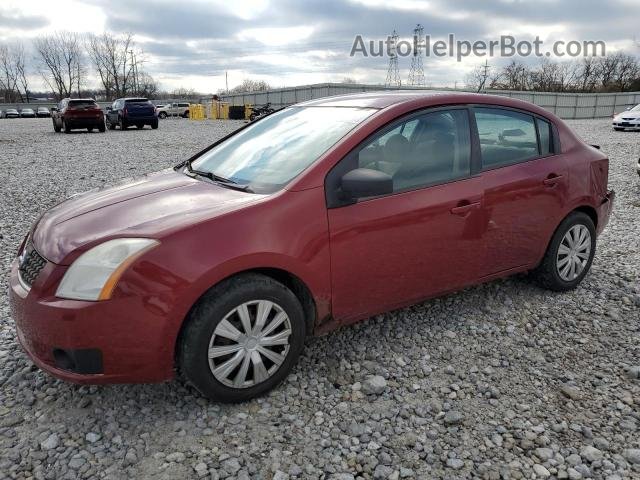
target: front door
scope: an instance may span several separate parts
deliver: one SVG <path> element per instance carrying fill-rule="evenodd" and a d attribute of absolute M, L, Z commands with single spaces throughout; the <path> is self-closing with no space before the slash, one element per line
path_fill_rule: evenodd
<path fill-rule="evenodd" d="M 370 138 L 338 164 L 329 175 L 342 174 L 354 168 L 369 168 L 384 171 L 394 178 L 394 192 L 390 195 L 359 200 L 353 204 L 336 205 L 328 210 L 331 248 L 333 315 L 337 321 L 355 320 L 399 306 L 419 301 L 427 297 L 458 288 L 476 281 L 479 269 L 477 244 L 483 228 L 481 178 L 471 176 L 471 148 L 468 110 L 462 108 L 424 112 L 399 121 Z"/>

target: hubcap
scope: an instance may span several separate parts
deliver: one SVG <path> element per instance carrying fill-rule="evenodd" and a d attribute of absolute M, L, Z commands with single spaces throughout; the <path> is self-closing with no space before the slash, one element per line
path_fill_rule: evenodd
<path fill-rule="evenodd" d="M 585 269 L 590 257 L 592 246 L 591 234 L 588 228 L 583 225 L 573 225 L 567 232 L 559 245 L 556 262 L 557 270 L 560 277 L 565 281 L 574 281 Z"/>
<path fill-rule="evenodd" d="M 227 386 L 235 388 L 248 388 L 263 382 L 274 375 L 286 358 L 290 348 L 290 337 L 292 332 L 290 319 L 280 306 L 268 300 L 254 300 L 242 304 L 228 313 L 216 327 L 209 343 L 208 358 L 210 369 L 216 379 Z"/>

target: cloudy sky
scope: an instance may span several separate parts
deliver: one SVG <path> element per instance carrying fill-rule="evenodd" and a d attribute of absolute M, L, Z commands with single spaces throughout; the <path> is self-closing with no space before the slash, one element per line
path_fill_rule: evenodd
<path fill-rule="evenodd" d="M 145 52 L 146 69 L 166 90 L 182 86 L 204 92 L 214 92 L 225 86 L 225 72 L 229 72 L 229 86 L 237 85 L 245 78 L 264 79 L 274 86 L 283 86 L 338 81 L 347 76 L 361 83 L 383 83 L 386 76 L 388 58 L 349 58 L 355 34 L 360 34 L 369 39 L 383 39 L 395 28 L 403 38 L 410 39 L 415 23 L 422 23 L 434 40 L 453 32 L 459 40 L 490 40 L 506 34 L 529 41 L 537 34 L 546 42 L 561 40 L 605 40 L 609 52 L 620 49 L 638 54 L 640 7 L 640 0 L 307 0 L 19 0 L 0 0 L 0 42 L 21 41 L 28 46 L 31 38 L 57 30 L 98 33 L 104 31 L 134 33 L 138 47 Z M 485 61 L 479 58 L 468 58 L 460 63 L 450 58 L 424 60 L 427 83 L 432 86 L 460 85 L 471 68 Z M 410 58 L 400 58 L 400 75 L 405 82 L 410 66 Z M 493 58 L 489 62 L 497 67 L 507 59 Z"/>

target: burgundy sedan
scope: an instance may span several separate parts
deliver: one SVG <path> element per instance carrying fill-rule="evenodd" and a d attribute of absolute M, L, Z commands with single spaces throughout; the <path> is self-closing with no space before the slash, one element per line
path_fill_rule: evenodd
<path fill-rule="evenodd" d="M 61 379 L 81 383 L 160 382 L 180 374 L 206 396 L 219 401 L 243 401 L 271 389 L 286 377 L 304 347 L 305 337 L 479 283 L 529 270 L 542 286 L 559 292 L 575 288 L 587 274 L 596 250 L 596 238 L 608 222 L 615 194 L 608 189 L 608 159 L 601 151 L 582 142 L 559 118 L 532 104 L 507 98 L 473 94 L 394 92 L 338 96 L 297 104 L 253 122 L 175 167 L 126 184 L 74 197 L 44 213 L 23 241 L 9 277 L 11 305 L 20 343 L 38 366 Z"/>

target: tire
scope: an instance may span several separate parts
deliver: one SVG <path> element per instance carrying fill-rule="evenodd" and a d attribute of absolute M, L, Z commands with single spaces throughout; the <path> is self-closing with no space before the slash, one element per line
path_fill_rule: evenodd
<path fill-rule="evenodd" d="M 93 127 L 87 127 L 87 130 L 90 134 L 93 130 Z"/>
<path fill-rule="evenodd" d="M 303 309 L 296 296 L 285 286 L 269 277 L 257 274 L 245 274 L 222 282 L 208 291 L 192 309 L 181 333 L 178 343 L 178 368 L 182 377 L 203 395 L 212 400 L 227 403 L 234 403 L 249 400 L 270 390 L 280 383 L 292 369 L 303 348 L 306 331 Z M 287 338 L 288 345 L 273 345 L 266 349 L 280 362 L 279 366 L 257 350 L 255 345 L 256 337 L 247 337 L 235 309 L 247 303 L 251 326 L 255 328 L 255 316 L 258 310 L 257 301 L 273 302 L 265 324 L 268 328 L 276 317 L 283 314 L 286 318 L 273 330 L 265 333 L 268 337 L 291 330 Z M 236 326 L 235 332 L 242 335 L 237 342 L 219 334 L 217 329 L 223 321 Z M 235 357 L 237 361 L 234 368 L 225 374 L 214 375 L 213 370 Z M 230 353 L 209 359 L 209 349 L 230 346 L 237 348 Z M 254 378 L 254 358 L 256 354 L 262 361 L 264 380 Z M 244 387 L 237 387 L 232 384 L 240 376 L 243 365 L 247 368 Z"/>
<path fill-rule="evenodd" d="M 106 123 L 107 128 L 110 130 L 115 130 L 116 128 L 116 124 L 111 122 L 108 117 L 107 117 L 105 121 Z"/>
<path fill-rule="evenodd" d="M 142 124 L 136 124 L 136 128 L 139 129 L 143 129 L 144 127 L 144 125 Z"/>
<path fill-rule="evenodd" d="M 165 112 L 160 112 L 158 115 L 159 118 L 162 119 L 166 119 L 167 117 L 167 113 Z"/>
<path fill-rule="evenodd" d="M 249 119 L 251 122 L 255 121 L 256 117 L 257 119 L 257 114 L 256 114 L 252 112 L 249 117 Z"/>
<path fill-rule="evenodd" d="M 119 125 L 121 130 L 126 130 L 127 126 L 127 125 L 122 117 L 121 119 L 120 117 L 119 121 Z"/>
<path fill-rule="evenodd" d="M 67 134 L 71 133 L 71 129 L 66 123 L 63 118 L 62 123 L 62 129 L 63 129 L 65 134 Z"/>
<path fill-rule="evenodd" d="M 59 133 L 61 132 L 61 127 L 56 124 L 55 120 L 53 120 L 53 124 L 54 132 Z"/>
<path fill-rule="evenodd" d="M 541 287 L 554 291 L 562 292 L 574 289 L 583 279 L 590 269 L 596 249 L 596 230 L 592 219 L 586 213 L 574 211 L 567 216 L 560 224 L 554 234 L 541 263 L 533 272 L 534 278 Z M 559 251 L 562 244 L 564 250 L 570 246 L 567 242 L 566 236 L 572 228 L 574 237 L 581 231 L 588 231 L 590 244 L 588 253 L 577 247 L 577 253 L 573 254 L 573 258 L 577 258 L 582 264 L 580 272 L 575 271 L 575 275 L 563 276 L 561 271 L 568 265 L 572 263 L 572 254 L 564 254 Z M 578 246 L 582 243 L 578 239 Z"/>
<path fill-rule="evenodd" d="M 189 118 L 189 112 L 188 110 L 184 112 L 182 116 L 184 118 Z"/>
<path fill-rule="evenodd" d="M 103 133 L 107 130 L 106 129 L 104 122 L 101 122 L 98 126 L 98 130 Z"/>
<path fill-rule="evenodd" d="M 152 129 L 158 129 L 159 123 L 157 119 L 153 121 L 150 125 Z"/>

